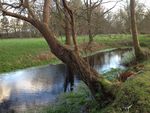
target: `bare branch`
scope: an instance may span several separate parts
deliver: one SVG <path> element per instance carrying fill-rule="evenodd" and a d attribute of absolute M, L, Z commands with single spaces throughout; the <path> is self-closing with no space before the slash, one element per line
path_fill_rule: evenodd
<path fill-rule="evenodd" d="M 110 11 L 115 8 L 118 3 L 119 2 L 121 1 L 117 1 L 113 6 L 106 11 L 102 13 L 104 14 L 101 15 L 104 15 Z"/>
<path fill-rule="evenodd" d="M 2 14 L 5 15 L 13 17 L 24 20 L 30 23 L 31 23 L 32 19 L 26 17 L 19 14 L 14 13 L 7 11 L 6 11 L 2 9 L 0 10 L 4 13 Z"/>
<path fill-rule="evenodd" d="M 10 6 L 12 8 L 16 8 L 14 9 L 20 8 L 23 4 L 22 3 L 24 2 L 21 2 L 17 4 L 13 3 L 12 4 L 6 3 L 0 3 L 4 6 Z"/>

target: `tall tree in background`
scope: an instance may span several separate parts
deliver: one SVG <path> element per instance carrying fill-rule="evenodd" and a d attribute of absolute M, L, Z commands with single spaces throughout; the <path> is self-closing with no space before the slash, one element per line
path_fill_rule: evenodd
<path fill-rule="evenodd" d="M 137 61 L 138 60 L 142 60 L 144 57 L 144 56 L 139 43 L 138 36 L 137 25 L 136 21 L 135 6 L 135 0 L 130 0 L 130 5 L 131 19 L 131 29 L 132 33 L 133 43 L 134 48 Z"/>
<path fill-rule="evenodd" d="M 140 25 L 140 29 L 141 33 L 148 34 L 150 34 L 150 11 L 147 11 L 145 14 L 145 15 L 143 19 L 143 20 Z"/>
<path fill-rule="evenodd" d="M 75 51 L 78 53 L 78 48 L 77 41 L 76 37 L 77 38 L 76 34 L 75 25 L 75 21 L 74 14 L 72 9 L 68 7 L 67 2 L 66 0 L 62 0 L 63 8 L 64 6 L 65 16 L 65 20 L 66 18 L 68 22 L 69 21 L 70 24 L 67 25 L 70 25 L 71 30 L 71 34 L 74 46 Z M 69 29 L 70 28 L 66 29 L 69 30 Z M 70 38 L 69 36 L 68 38 Z M 69 34 L 69 31 L 68 32 Z"/>
<path fill-rule="evenodd" d="M 1 20 L 1 29 L 3 34 L 7 34 L 6 35 L 8 39 L 9 27 L 9 21 L 7 17 L 5 15 Z"/>
<path fill-rule="evenodd" d="M 71 46 L 72 41 L 71 38 L 71 31 L 70 33 L 71 27 L 70 29 L 69 15 L 66 8 L 64 6 L 62 2 L 63 1 L 57 0 L 54 1 L 56 5 L 56 9 L 58 9 L 53 13 L 57 13 L 56 14 L 60 21 L 59 22 L 59 23 L 63 29 L 65 33 L 65 44 Z M 68 2 L 65 3 L 68 5 Z M 56 19 L 55 17 L 54 19 Z"/>
<path fill-rule="evenodd" d="M 72 70 L 79 73 L 82 81 L 88 86 L 92 94 L 98 102 L 99 102 L 103 105 L 105 105 L 111 102 L 114 97 L 114 93 L 112 89 L 112 88 L 114 85 L 96 72 L 79 54 L 75 51 L 65 47 L 58 42 L 54 34 L 49 26 L 50 16 L 51 12 L 50 7 L 52 1 L 50 0 L 44 0 L 40 1 L 32 0 L 24 0 L 16 1 L 13 3 L 10 2 L 6 0 L 0 0 L 0 11 L 5 15 L 21 19 L 28 22 L 38 29 L 43 36 L 47 42 L 52 53 L 57 56 L 57 57 L 71 68 L 71 70 Z M 64 6 L 68 12 L 68 13 L 70 16 L 70 20 L 72 27 L 71 25 L 72 34 L 75 38 L 74 19 L 74 15 L 73 17 L 72 12 L 66 4 L 66 0 L 62 0 Z M 43 8 L 42 14 L 42 19 L 39 19 L 39 18 L 36 12 L 37 12 L 37 9 L 36 8 L 39 3 L 42 4 Z M 13 9 L 11 10 L 7 10 L 11 8 Z M 19 12 L 22 11 L 24 12 Z M 15 9 L 15 13 L 14 11 Z"/>
<path fill-rule="evenodd" d="M 96 26 L 92 27 L 93 26 L 92 23 L 93 17 L 96 17 L 94 16 L 95 10 L 97 10 L 96 13 L 97 13 L 96 16 L 97 14 L 100 15 L 99 18 L 100 19 L 106 14 L 107 13 L 115 7 L 119 1 L 117 0 L 113 6 L 108 9 L 104 11 L 104 8 L 103 10 L 102 5 L 113 1 L 98 0 L 84 0 L 84 2 L 85 8 L 82 10 L 86 10 L 84 11 L 86 15 L 85 20 L 86 20 L 88 25 L 87 30 L 88 28 L 89 43 L 93 42 L 93 37 L 94 39 L 95 34 L 94 34 L 92 29 L 96 30 L 94 29 L 95 27 Z M 98 23 L 96 22 L 95 22 L 94 25 Z M 100 20 L 98 20 L 100 21 L 102 20 Z"/>
<path fill-rule="evenodd" d="M 116 28 L 116 32 L 120 33 L 124 33 L 129 34 L 131 33 L 131 20 L 130 16 L 131 18 L 130 9 L 130 2 L 131 1 L 127 0 L 123 2 L 122 7 L 123 8 L 120 8 L 116 14 L 115 12 L 113 17 L 115 18 L 111 21 L 114 23 L 114 27 Z M 146 9 L 143 3 L 141 3 L 137 0 L 136 2 L 135 0 L 135 10 L 136 22 L 139 33 L 141 33 L 141 32 L 143 28 L 141 28 L 142 22 L 143 21 Z"/>

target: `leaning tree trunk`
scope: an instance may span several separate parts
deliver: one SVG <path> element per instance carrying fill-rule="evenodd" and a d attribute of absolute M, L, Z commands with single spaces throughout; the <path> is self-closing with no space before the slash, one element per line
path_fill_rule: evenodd
<path fill-rule="evenodd" d="M 134 48 L 137 61 L 138 60 L 142 60 L 144 56 L 139 43 L 138 36 L 137 26 L 136 22 L 135 7 L 135 0 L 130 0 L 130 5 L 131 19 L 131 29 L 132 33 L 133 43 Z"/>
<path fill-rule="evenodd" d="M 38 23 L 32 23 L 42 34 L 46 40 L 50 48 L 52 53 L 54 54 L 61 60 L 70 67 L 73 71 L 77 71 L 80 75 L 81 79 L 89 88 L 92 94 L 98 102 L 103 103 L 101 104 L 105 105 L 111 102 L 114 97 L 112 90 L 111 92 L 112 83 L 105 79 L 101 76 L 92 68 L 90 66 L 87 62 L 74 51 L 71 50 L 61 45 L 60 44 L 52 34 L 50 30 L 47 25 L 40 23 L 36 22 Z"/>

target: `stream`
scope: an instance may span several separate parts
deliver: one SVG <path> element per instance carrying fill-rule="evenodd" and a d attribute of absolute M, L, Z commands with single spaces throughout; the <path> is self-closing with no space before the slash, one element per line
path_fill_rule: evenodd
<path fill-rule="evenodd" d="M 63 64 L 51 65 L 52 64 L 38 67 L 29 68 L 8 73 L 0 74 L 0 113 L 18 113 L 21 111 L 25 111 L 30 108 L 35 108 L 35 107 L 47 105 L 55 102 L 58 96 L 63 92 L 64 92 L 64 83 L 66 75 L 68 71 L 67 67 Z M 126 52 L 130 51 L 129 49 L 126 49 L 122 50 L 116 50 L 104 52 L 97 53 L 92 55 L 87 58 L 91 66 L 95 68 L 99 73 L 104 73 L 110 71 L 113 67 L 114 69 L 119 68 L 125 68 L 121 63 L 122 59 Z M 73 87 L 77 87 L 80 80 L 78 77 L 75 77 L 74 83 Z M 69 86 L 67 86 L 67 91 L 69 91 Z"/>

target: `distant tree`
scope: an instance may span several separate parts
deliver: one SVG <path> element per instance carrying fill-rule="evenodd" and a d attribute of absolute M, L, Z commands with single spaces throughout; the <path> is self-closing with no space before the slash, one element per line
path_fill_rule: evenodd
<path fill-rule="evenodd" d="M 10 27 L 11 33 L 15 33 L 14 34 L 17 38 L 17 30 L 18 32 L 17 28 L 18 30 L 17 25 L 17 19 L 13 19 L 13 17 L 10 21 Z"/>
<path fill-rule="evenodd" d="M 150 11 L 148 11 L 143 14 L 145 14 L 142 21 L 141 21 L 139 26 L 140 32 L 141 33 L 146 34 L 150 34 Z"/>
<path fill-rule="evenodd" d="M 135 0 L 130 0 L 130 6 L 131 20 L 131 29 L 132 33 L 133 43 L 134 48 L 137 61 L 138 60 L 142 60 L 144 57 L 144 55 L 141 49 L 138 38 L 138 34 L 136 20 L 135 4 Z"/>
<path fill-rule="evenodd" d="M 71 36 L 71 28 L 69 20 L 69 15 L 66 9 L 65 9 L 63 4 L 62 1 L 58 0 L 55 0 L 56 8 L 55 7 L 53 11 L 54 17 L 51 18 L 53 18 L 53 22 L 51 23 L 52 27 L 57 28 L 54 30 L 59 32 L 59 35 L 63 35 L 61 34 L 65 35 L 65 44 L 69 46 L 71 46 L 72 41 Z M 67 2 L 66 3 L 69 7 L 69 2 Z M 59 27 L 59 28 L 57 27 L 58 25 Z M 63 33 L 62 31 L 63 28 Z"/>
<path fill-rule="evenodd" d="M 86 26 L 88 26 L 87 29 L 88 29 L 89 43 L 92 42 L 95 35 L 96 34 L 92 32 L 98 28 L 94 29 L 99 21 L 101 21 L 100 19 L 102 18 L 103 20 L 104 15 L 114 8 L 118 2 L 117 0 L 116 3 L 110 8 L 104 11 L 104 9 L 102 7 L 103 4 L 111 2 L 112 1 L 98 0 L 94 0 L 96 1 L 90 0 L 84 0 L 84 9 L 83 9 L 85 13 L 86 14 L 85 19 L 86 20 L 88 25 Z M 98 14 L 99 16 L 98 15 L 99 20 L 97 23 L 96 21 L 93 25 L 92 22 L 93 18 L 95 18 Z"/>
<path fill-rule="evenodd" d="M 21 27 L 21 33 L 23 38 L 28 38 L 35 37 L 33 38 L 37 37 L 40 37 L 41 36 L 37 29 L 36 29 L 28 23 L 24 21 Z"/>
<path fill-rule="evenodd" d="M 122 7 L 117 11 L 118 12 L 114 14 L 112 22 L 114 23 L 113 25 L 116 30 L 116 32 L 120 33 L 124 33 L 128 34 L 131 33 L 131 24 L 130 20 L 131 22 L 130 13 L 130 4 L 129 0 L 125 0 L 122 4 Z M 138 2 L 140 1 L 135 1 L 135 12 L 137 27 L 140 33 L 141 29 L 142 31 L 141 26 L 141 24 L 143 20 L 144 16 L 145 8 L 144 4 L 140 3 Z"/>
<path fill-rule="evenodd" d="M 1 29 L 3 34 L 7 34 L 6 35 L 8 39 L 9 29 L 9 21 L 7 17 L 5 15 L 1 20 Z"/>

